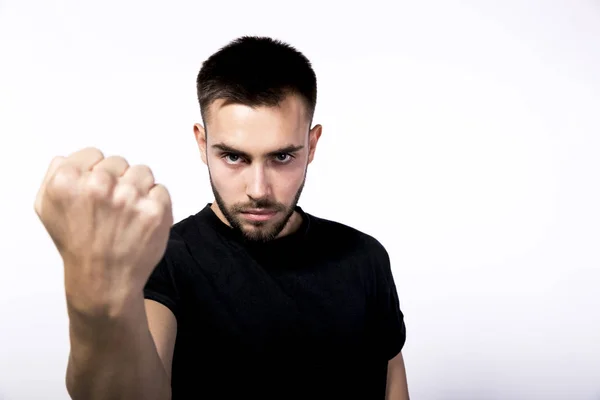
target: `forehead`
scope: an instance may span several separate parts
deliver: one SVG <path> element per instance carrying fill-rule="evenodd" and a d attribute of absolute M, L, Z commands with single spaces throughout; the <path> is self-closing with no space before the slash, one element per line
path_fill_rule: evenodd
<path fill-rule="evenodd" d="M 305 104 L 298 96 L 288 96 L 276 106 L 271 107 L 265 106 L 252 107 L 235 103 L 227 103 L 223 100 L 216 100 L 210 105 L 207 120 L 205 121 L 208 134 L 207 138 L 210 143 L 223 143 L 241 150 L 252 152 L 262 152 L 285 146 L 303 144 L 308 137 L 309 121 Z"/>

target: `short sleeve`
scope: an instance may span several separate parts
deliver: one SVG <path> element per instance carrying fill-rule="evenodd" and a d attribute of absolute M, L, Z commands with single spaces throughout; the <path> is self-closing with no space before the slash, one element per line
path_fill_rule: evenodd
<path fill-rule="evenodd" d="M 385 249 L 380 245 L 376 252 L 374 270 L 374 279 L 373 294 L 375 337 L 379 353 L 389 360 L 396 356 L 403 348 L 406 340 L 406 330 L 403 312 L 401 310 L 397 291 L 391 267 L 389 255 Z"/>
<path fill-rule="evenodd" d="M 145 299 L 153 300 L 162 304 L 171 310 L 177 319 L 179 308 L 179 296 L 174 276 L 173 263 L 169 255 L 169 246 L 167 246 L 167 250 L 164 255 L 151 274 L 144 288 L 144 295 Z"/>

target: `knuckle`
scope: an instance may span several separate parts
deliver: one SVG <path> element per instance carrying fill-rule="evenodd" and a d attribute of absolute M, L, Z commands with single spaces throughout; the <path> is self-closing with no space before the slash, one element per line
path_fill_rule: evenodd
<path fill-rule="evenodd" d="M 122 156 L 118 155 L 113 155 L 111 156 L 106 158 L 105 160 L 117 164 L 125 165 L 129 166 L 127 159 Z"/>
<path fill-rule="evenodd" d="M 147 218 L 151 220 L 160 220 L 162 217 L 163 212 L 163 208 L 161 204 L 159 202 L 155 201 L 152 201 L 148 202 L 146 210 Z"/>
<path fill-rule="evenodd" d="M 104 154 L 97 148 L 88 146 L 81 149 L 70 154 L 66 159 L 69 162 L 77 160 L 85 159 L 89 160 L 91 159 L 96 160 L 100 160 L 104 158 Z"/>
<path fill-rule="evenodd" d="M 86 180 L 83 188 L 83 192 L 88 196 L 98 199 L 107 199 L 110 195 L 112 183 L 111 178 L 109 174 L 101 170 L 95 170 L 89 174 Z"/>
<path fill-rule="evenodd" d="M 154 181 L 154 176 L 152 170 L 146 165 L 139 164 L 129 167 L 129 173 L 132 179 L 144 186 L 152 184 Z"/>
<path fill-rule="evenodd" d="M 154 191 L 156 195 L 155 198 L 162 202 L 162 203 L 166 204 L 170 202 L 170 195 L 168 189 L 163 184 L 157 183 L 154 187 Z"/>
<path fill-rule="evenodd" d="M 113 194 L 113 204 L 119 207 L 123 207 L 129 204 L 134 203 L 139 196 L 138 191 L 133 185 L 126 183 L 119 183 L 115 188 Z"/>
<path fill-rule="evenodd" d="M 50 169 L 53 170 L 59 167 L 60 165 L 65 163 L 66 162 L 66 158 L 62 156 L 56 156 L 51 160 L 50 165 Z"/>
<path fill-rule="evenodd" d="M 146 177 L 150 177 L 153 179 L 154 179 L 154 175 L 150 167 L 146 165 L 145 165 L 142 164 L 134 166 L 140 171 L 140 175 Z"/>
<path fill-rule="evenodd" d="M 154 200 L 146 200 L 143 205 L 142 213 L 142 218 L 146 227 L 151 228 L 158 226 L 161 222 L 163 217 L 164 211 L 163 206 L 158 202 Z"/>
<path fill-rule="evenodd" d="M 79 176 L 76 168 L 67 164 L 60 164 L 57 168 L 54 174 L 50 178 L 47 184 L 46 190 L 52 194 L 61 193 L 67 191 L 76 185 L 77 180 Z"/>
<path fill-rule="evenodd" d="M 84 149 L 86 155 L 90 157 L 103 159 L 105 157 L 104 156 L 103 152 L 99 149 L 95 147 L 88 147 Z"/>

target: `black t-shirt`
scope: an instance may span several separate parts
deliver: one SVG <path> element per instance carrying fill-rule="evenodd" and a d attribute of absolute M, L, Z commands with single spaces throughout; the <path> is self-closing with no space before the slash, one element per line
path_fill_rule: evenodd
<path fill-rule="evenodd" d="M 405 342 L 405 327 L 387 252 L 375 238 L 350 227 L 310 215 L 297 206 L 303 222 L 299 230 L 290 235 L 262 244 L 251 243 L 221 221 L 209 206 L 173 225 L 165 255 L 152 274 L 145 288 L 145 297 L 164 304 L 174 313 L 178 323 L 172 370 L 172 399 L 329 399 L 384 399 L 388 360 L 398 354 Z"/>

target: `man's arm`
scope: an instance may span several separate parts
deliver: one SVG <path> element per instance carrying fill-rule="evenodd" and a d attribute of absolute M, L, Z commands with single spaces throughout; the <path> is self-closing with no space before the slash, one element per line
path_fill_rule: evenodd
<path fill-rule="evenodd" d="M 71 349 L 68 362 L 66 378 L 67 389 L 73 400 L 124 399 L 166 400 L 171 397 L 169 374 L 161 358 L 170 359 L 168 339 L 174 337 L 175 323 L 161 307 L 152 306 L 146 311 L 143 289 L 149 277 L 165 257 L 173 219 L 171 197 L 165 186 L 157 183 L 150 168 L 144 165 L 131 166 L 125 158 L 118 156 L 105 157 L 98 148 L 85 148 L 66 157 L 57 156 L 51 162 L 36 196 L 34 209 L 63 259 L 65 291 L 67 306 Z M 161 342 L 155 345 L 153 335 Z"/>
<path fill-rule="evenodd" d="M 171 398 L 170 374 L 176 331 L 176 319 L 168 308 L 156 302 L 144 299 L 141 295 L 109 320 L 94 321 L 70 311 L 70 330 L 71 350 L 67 370 L 66 384 L 70 396 L 75 400 L 84 399 L 88 400 L 122 398 L 167 400 Z"/>
<path fill-rule="evenodd" d="M 388 362 L 387 384 L 386 391 L 386 400 L 409 400 L 409 396 L 405 366 L 402 354 L 401 352 Z"/>
<path fill-rule="evenodd" d="M 406 329 L 404 321 L 404 315 L 400 308 L 399 300 L 389 256 L 386 250 L 380 243 L 376 242 L 374 269 L 375 294 L 373 303 L 375 304 L 375 329 L 377 346 L 382 357 L 388 360 L 388 365 L 386 391 L 386 400 L 409 400 L 407 380 L 402 351 L 406 338 Z"/>
<path fill-rule="evenodd" d="M 146 298 L 145 303 L 146 313 L 148 317 L 148 322 L 149 328 L 155 343 L 156 349 L 161 360 L 170 382 L 171 381 L 172 363 L 177 330 L 177 322 L 175 317 L 169 308 L 158 302 Z"/>

